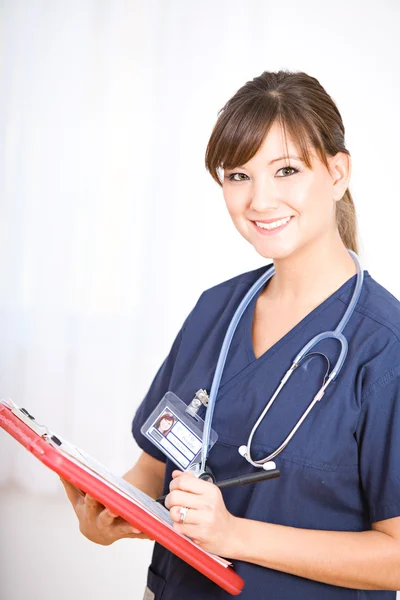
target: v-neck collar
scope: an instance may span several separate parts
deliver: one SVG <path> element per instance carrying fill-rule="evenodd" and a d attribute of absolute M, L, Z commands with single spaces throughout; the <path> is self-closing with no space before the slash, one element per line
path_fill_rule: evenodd
<path fill-rule="evenodd" d="M 253 298 L 247 307 L 244 315 L 245 321 L 245 328 L 244 330 L 246 350 L 250 363 L 258 363 L 262 362 L 268 357 L 272 356 L 299 331 L 305 327 L 316 317 L 330 304 L 337 298 L 344 294 L 350 289 L 353 291 L 357 275 L 356 273 L 320 304 L 309 313 L 300 321 L 260 356 L 256 358 L 253 345 L 252 336 L 252 328 L 254 319 L 255 307 L 258 297 L 268 284 L 269 280 L 266 283 L 257 293 Z M 363 270 L 364 274 L 364 278 L 370 276 L 368 270 Z M 267 267 L 271 268 L 272 264 Z"/>

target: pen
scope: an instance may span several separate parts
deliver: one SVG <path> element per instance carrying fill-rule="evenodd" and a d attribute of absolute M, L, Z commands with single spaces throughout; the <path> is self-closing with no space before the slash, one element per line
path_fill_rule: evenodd
<path fill-rule="evenodd" d="M 275 478 L 280 476 L 280 472 L 279 469 L 273 469 L 268 471 L 263 470 L 257 473 L 240 476 L 218 482 L 215 483 L 216 486 L 221 489 L 227 487 L 235 485 L 242 485 L 254 483 L 265 480 Z M 166 494 L 156 499 L 156 502 L 163 502 L 168 494 Z"/>

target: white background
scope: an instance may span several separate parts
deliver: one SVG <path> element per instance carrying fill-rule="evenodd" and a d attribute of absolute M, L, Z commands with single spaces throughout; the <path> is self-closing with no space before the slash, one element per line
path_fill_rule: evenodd
<path fill-rule="evenodd" d="M 204 168 L 204 150 L 220 107 L 247 81 L 267 70 L 301 70 L 317 78 L 337 103 L 346 127 L 346 142 L 354 163 L 350 187 L 356 204 L 362 242 L 360 256 L 364 269 L 399 298 L 398 249 L 399 205 L 397 147 L 400 130 L 398 115 L 400 74 L 398 67 L 400 6 L 395 0 L 318 2 L 239 0 L 71 0 L 4 0 L 0 4 L 0 300 L 0 398 L 9 396 L 59 433 L 122 474 L 135 462 L 139 452 L 130 435 L 130 421 L 184 320 L 204 288 L 266 263 L 236 232 L 225 209 L 221 191 Z M 81 537 L 57 477 L 4 434 L 0 436 L 0 595 L 3 600 L 48 599 L 68 599 L 83 591 L 91 598 L 141 598 L 152 543 L 124 540 L 109 548 L 100 548 Z"/>

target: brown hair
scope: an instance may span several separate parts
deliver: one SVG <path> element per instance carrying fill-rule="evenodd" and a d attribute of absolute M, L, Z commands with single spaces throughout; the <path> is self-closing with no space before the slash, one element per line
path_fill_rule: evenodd
<path fill-rule="evenodd" d="M 160 425 L 162 420 L 167 420 L 172 424 L 173 424 L 175 420 L 174 416 L 171 413 L 167 412 L 162 413 L 154 425 L 155 428 L 159 428 Z"/>
<path fill-rule="evenodd" d="M 282 126 L 287 151 L 287 131 L 299 147 L 300 155 L 307 167 L 311 169 L 310 147 L 315 148 L 317 154 L 329 172 L 329 165 L 326 156 L 333 156 L 338 152 L 351 153 L 346 149 L 344 138 L 345 130 L 341 116 L 335 103 L 316 79 L 303 72 L 294 72 L 282 70 L 276 72 L 265 72 L 242 86 L 220 111 L 207 146 L 205 158 L 206 168 L 218 184 L 223 186 L 218 174 L 218 168 L 229 169 L 244 164 L 256 154 L 273 123 L 278 120 Z M 341 239 L 346 247 L 358 253 L 356 213 L 354 204 L 349 188 L 336 204 L 336 220 Z"/>

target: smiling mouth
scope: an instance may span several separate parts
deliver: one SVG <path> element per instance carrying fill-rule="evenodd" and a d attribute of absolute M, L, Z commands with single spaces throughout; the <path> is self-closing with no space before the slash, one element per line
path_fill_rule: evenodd
<path fill-rule="evenodd" d="M 292 219 L 292 215 L 284 218 L 276 220 L 269 223 L 267 223 L 259 221 L 253 221 L 254 223 L 258 228 L 270 231 L 277 229 L 284 226 L 285 225 Z"/>

